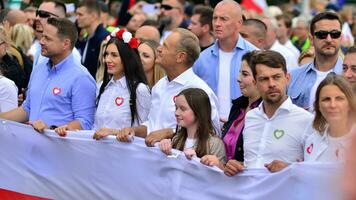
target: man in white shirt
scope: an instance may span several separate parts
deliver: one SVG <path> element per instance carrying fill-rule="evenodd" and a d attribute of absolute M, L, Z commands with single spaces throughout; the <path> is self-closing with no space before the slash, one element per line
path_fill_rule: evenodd
<path fill-rule="evenodd" d="M 155 142 L 158 142 L 163 139 L 173 137 L 174 132 L 177 123 L 175 117 L 175 98 L 178 93 L 187 88 L 201 88 L 208 94 L 212 108 L 212 120 L 217 131 L 220 131 L 219 122 L 218 107 L 218 102 L 217 98 L 213 92 L 205 82 L 195 75 L 191 67 L 198 57 L 200 52 L 198 39 L 194 34 L 187 30 L 180 28 L 178 28 L 173 30 L 171 35 L 169 35 L 162 45 L 157 49 L 158 53 L 156 62 L 160 64 L 165 71 L 167 75 L 160 80 L 152 89 L 151 104 L 150 111 L 148 117 L 148 121 L 144 122 L 141 126 L 130 128 L 125 128 L 114 133 L 119 141 L 130 142 L 130 135 L 135 135 L 141 137 L 146 137 L 146 144 L 149 146 L 153 146 Z"/>
<path fill-rule="evenodd" d="M 295 47 L 289 38 L 290 38 L 291 34 L 291 27 L 292 23 L 291 19 L 288 15 L 284 14 L 285 15 L 280 15 L 276 16 L 276 18 L 278 25 L 277 38 L 280 43 L 281 44 L 285 47 L 289 49 L 293 54 L 297 61 L 300 55 L 300 51 Z"/>
<path fill-rule="evenodd" d="M 264 18 L 262 21 L 266 24 L 267 28 L 267 37 L 265 49 L 273 50 L 274 51 L 278 52 L 283 56 L 286 61 L 287 70 L 290 71 L 295 68 L 299 66 L 297 61 L 298 59 L 288 48 L 284 46 L 278 41 L 277 36 L 278 26 L 277 22 L 275 18 Z"/>
<path fill-rule="evenodd" d="M 224 171 L 227 176 L 232 176 L 246 168 L 261 168 L 266 167 L 269 171 L 274 172 L 281 170 L 289 164 L 297 161 L 303 159 L 303 152 L 304 142 L 307 136 L 307 131 L 311 124 L 312 118 L 311 114 L 293 104 L 291 100 L 286 94 L 286 90 L 290 77 L 287 71 L 285 61 L 280 53 L 268 50 L 258 54 L 252 58 L 252 69 L 258 90 L 263 100 L 259 107 L 252 110 L 246 114 L 245 121 L 245 125 L 243 133 L 244 147 L 244 166 L 236 160 L 229 160 Z"/>

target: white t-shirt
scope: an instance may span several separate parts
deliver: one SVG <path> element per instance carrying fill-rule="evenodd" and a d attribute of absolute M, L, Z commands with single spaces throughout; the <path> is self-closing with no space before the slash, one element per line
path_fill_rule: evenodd
<path fill-rule="evenodd" d="M 189 88 L 198 88 L 202 89 L 206 92 L 209 97 L 212 111 L 211 116 L 213 124 L 215 127 L 217 132 L 220 133 L 220 127 L 218 111 L 217 107 L 218 103 L 217 98 L 213 92 L 207 84 L 195 74 L 191 68 L 188 69 L 173 80 L 169 81 L 167 75 L 158 81 L 152 89 L 152 94 L 150 110 L 147 121 L 143 123 L 147 128 L 147 134 L 149 134 L 153 131 L 159 130 L 164 128 L 168 128 L 175 129 L 177 124 L 175 116 L 175 100 L 176 96 L 183 90 Z"/>
<path fill-rule="evenodd" d="M 287 69 L 289 72 L 294 69 L 298 67 L 299 66 L 297 61 L 298 59 L 299 58 L 295 57 L 293 53 L 286 47 L 281 44 L 280 44 L 278 40 L 277 39 L 270 49 L 271 50 L 278 52 L 285 58 Z"/>
<path fill-rule="evenodd" d="M 184 149 L 193 149 L 194 145 L 195 145 L 196 139 L 190 138 L 186 138 L 186 140 L 185 144 Z"/>
<path fill-rule="evenodd" d="M 314 104 L 316 91 L 318 87 L 322 80 L 324 80 L 326 77 L 332 70 L 326 72 L 322 72 L 318 70 L 316 70 L 316 74 L 317 74 L 316 80 L 312 88 L 311 89 L 310 94 L 309 105 L 309 109 L 307 109 L 311 112 L 314 112 Z"/>
<path fill-rule="evenodd" d="M 94 129 L 107 128 L 112 128 L 119 129 L 127 127 L 131 127 L 130 93 L 127 86 L 126 79 L 127 78 L 123 77 L 116 81 L 111 79 L 101 96 L 96 112 L 95 116 Z M 149 88 L 147 85 L 140 83 L 136 90 L 136 107 L 138 115 L 139 121 L 135 120 L 133 126 L 136 126 L 147 120 L 148 115 L 150 108 L 150 104 L 151 96 Z"/>
<path fill-rule="evenodd" d="M 18 107 L 18 90 L 14 82 L 11 80 L 1 75 L 0 76 L 0 112 L 6 112 L 13 109 Z"/>
<path fill-rule="evenodd" d="M 217 94 L 219 102 L 219 115 L 221 119 L 227 120 L 231 107 L 230 86 L 230 66 L 232 58 L 234 54 L 234 51 L 230 52 L 225 52 L 219 49 L 219 71 L 218 86 L 218 90 Z"/>
<path fill-rule="evenodd" d="M 263 102 L 258 107 L 248 112 L 247 112 L 245 120 L 245 127 L 243 131 L 244 151 L 244 160 L 246 168 L 264 168 L 264 164 L 272 162 L 274 160 L 280 160 L 288 163 L 292 163 L 303 159 L 303 155 L 305 140 L 309 136 L 310 132 L 309 132 L 313 116 L 308 112 L 301 108 L 293 104 L 289 97 L 275 112 L 273 116 L 270 118 L 264 113 Z"/>

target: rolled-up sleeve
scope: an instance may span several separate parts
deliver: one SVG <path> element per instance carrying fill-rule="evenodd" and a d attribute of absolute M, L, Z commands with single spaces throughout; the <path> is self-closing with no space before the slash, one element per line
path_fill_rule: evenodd
<path fill-rule="evenodd" d="M 92 128 L 94 121 L 95 110 L 96 104 L 95 105 L 96 97 L 96 85 L 94 80 L 88 75 L 84 76 L 80 76 L 75 82 L 72 89 L 72 109 L 74 113 L 74 119 L 79 121 L 83 130 L 89 130 Z"/>

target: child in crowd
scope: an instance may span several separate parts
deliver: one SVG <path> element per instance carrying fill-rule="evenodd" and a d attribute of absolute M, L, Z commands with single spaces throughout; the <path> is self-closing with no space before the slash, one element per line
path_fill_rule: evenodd
<path fill-rule="evenodd" d="M 208 95 L 201 89 L 195 88 L 190 88 L 184 90 L 177 95 L 174 100 L 175 100 L 176 109 L 175 114 L 177 121 L 177 128 L 176 133 L 172 140 L 170 139 L 161 140 L 159 145 L 161 150 L 168 155 L 170 155 L 172 148 L 183 151 L 188 159 L 191 159 L 195 155 L 202 158 L 206 155 L 216 155 L 220 161 L 226 163 L 226 158 L 224 144 L 220 138 L 216 136 L 214 128 L 210 117 L 211 115 L 211 107 Z"/>

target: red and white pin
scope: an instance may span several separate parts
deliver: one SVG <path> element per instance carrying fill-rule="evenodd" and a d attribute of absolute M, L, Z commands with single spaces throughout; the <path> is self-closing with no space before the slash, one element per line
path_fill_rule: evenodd
<path fill-rule="evenodd" d="M 53 88 L 53 91 L 52 91 L 54 95 L 57 95 L 61 93 L 61 89 L 57 87 Z"/>
<path fill-rule="evenodd" d="M 308 146 L 306 150 L 308 154 L 312 154 L 311 153 L 313 149 L 313 142 L 309 147 Z"/>
<path fill-rule="evenodd" d="M 120 97 L 117 97 L 115 100 L 115 104 L 118 106 L 120 106 L 124 103 L 124 99 Z"/>

